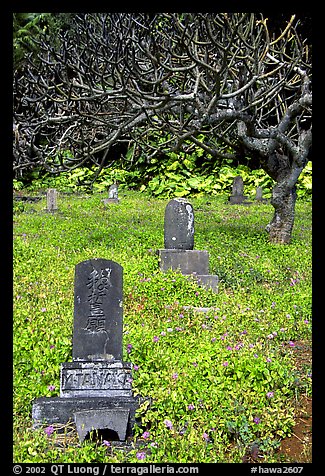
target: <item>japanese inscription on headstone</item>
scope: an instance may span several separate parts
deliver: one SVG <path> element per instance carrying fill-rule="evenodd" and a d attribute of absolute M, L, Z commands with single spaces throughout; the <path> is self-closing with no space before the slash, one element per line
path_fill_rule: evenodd
<path fill-rule="evenodd" d="M 100 259 L 94 259 L 78 263 L 75 270 L 75 294 L 73 348 L 73 360 L 122 360 L 122 322 L 123 318 L 122 303 L 122 267 L 116 262 Z"/>
<path fill-rule="evenodd" d="M 60 397 L 46 397 L 35 399 L 32 409 L 34 424 L 37 428 L 43 421 L 63 423 L 74 419 L 80 440 L 84 439 L 87 433 L 93 429 L 108 428 L 116 432 L 118 438 L 124 440 L 131 431 L 135 420 L 136 401 L 132 394 L 131 363 L 122 361 L 122 338 L 123 314 L 122 310 L 123 294 L 123 268 L 116 262 L 104 259 L 91 259 L 75 265 L 75 294 L 73 344 L 73 362 L 61 363 L 60 384 Z"/>

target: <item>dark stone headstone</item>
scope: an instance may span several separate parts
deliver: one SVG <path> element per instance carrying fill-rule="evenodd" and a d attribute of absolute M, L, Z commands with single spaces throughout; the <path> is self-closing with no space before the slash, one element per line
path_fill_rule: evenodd
<path fill-rule="evenodd" d="M 33 402 L 32 415 L 35 429 L 45 423 L 56 423 L 65 424 L 69 421 L 74 421 L 81 442 L 90 431 L 109 429 L 122 442 L 131 434 L 135 421 L 136 401 L 132 394 L 131 364 L 122 361 L 123 291 L 123 269 L 117 262 L 103 259 L 91 259 L 75 265 L 75 294 L 73 348 L 73 362 L 61 363 L 60 384 L 60 397 L 38 398 Z"/>
<path fill-rule="evenodd" d="M 169 270 L 178 271 L 185 275 L 192 275 L 196 278 L 198 285 L 210 289 L 217 293 L 218 276 L 214 275 L 209 275 L 209 253 L 205 250 L 194 250 L 194 213 L 192 205 L 185 198 L 177 198 L 170 201 L 167 205 L 165 210 L 164 231 L 164 241 L 165 249 L 158 249 L 157 253 L 159 257 L 159 267 L 164 273 Z"/>
<path fill-rule="evenodd" d="M 256 198 L 255 196 L 256 201 L 262 201 L 263 190 L 262 187 L 257 187 L 256 190 Z"/>
<path fill-rule="evenodd" d="M 91 259 L 78 264 L 75 269 L 74 312 L 73 355 L 73 360 L 83 360 L 88 361 L 97 360 L 122 360 L 122 337 L 123 315 L 122 304 L 123 300 L 122 291 L 123 287 L 122 276 L 122 267 L 117 263 L 103 259 Z"/>
<path fill-rule="evenodd" d="M 230 203 L 233 204 L 240 204 L 245 203 L 246 198 L 247 198 L 243 193 L 244 187 L 243 180 L 241 176 L 236 176 L 233 181 L 232 190 L 232 194 L 229 198 Z"/>
<path fill-rule="evenodd" d="M 266 203 L 267 201 L 267 199 L 263 198 L 263 191 L 262 186 L 261 188 L 260 186 L 256 188 L 256 193 L 255 200 L 258 202 L 262 203 Z"/>
<path fill-rule="evenodd" d="M 236 176 L 233 181 L 232 190 L 232 195 L 235 196 L 242 196 L 244 188 L 243 179 L 241 176 Z"/>
<path fill-rule="evenodd" d="M 185 199 L 181 198 L 177 198 L 170 201 L 167 205 L 165 210 L 164 229 L 164 245 L 166 249 L 193 250 L 194 244 L 194 214 L 192 205 Z"/>

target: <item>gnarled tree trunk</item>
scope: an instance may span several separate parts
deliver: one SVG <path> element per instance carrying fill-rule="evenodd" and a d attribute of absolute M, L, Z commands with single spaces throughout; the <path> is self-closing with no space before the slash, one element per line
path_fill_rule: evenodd
<path fill-rule="evenodd" d="M 271 203 L 275 209 L 273 217 L 269 224 L 267 225 L 266 229 L 269 233 L 270 243 L 289 244 L 291 240 L 291 236 L 294 223 L 296 196 L 296 187 L 294 186 L 290 188 L 284 187 L 278 184 L 273 188 Z"/>

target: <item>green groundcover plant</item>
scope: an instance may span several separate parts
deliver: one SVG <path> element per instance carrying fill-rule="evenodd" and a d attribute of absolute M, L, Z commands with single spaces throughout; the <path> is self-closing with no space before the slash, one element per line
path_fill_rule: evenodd
<path fill-rule="evenodd" d="M 179 157 L 174 153 L 170 153 L 166 161 L 159 162 L 153 158 L 150 165 L 146 164 L 145 170 L 127 170 L 123 168 L 105 168 L 92 186 L 92 190 L 96 192 L 104 192 L 113 182 L 118 182 L 121 189 L 135 189 L 154 197 L 170 197 L 201 196 L 208 194 L 215 197 L 221 193 L 230 193 L 234 177 L 241 175 L 243 179 L 246 195 L 255 198 L 256 187 L 263 187 L 263 198 L 270 198 L 275 182 L 261 169 L 251 170 L 248 166 L 242 165 L 234 167 L 227 163 L 210 170 L 203 170 L 195 165 L 195 155 L 188 158 L 184 156 Z M 65 192 L 75 192 L 86 189 L 96 174 L 97 167 L 85 168 L 64 172 L 56 176 L 49 173 L 41 173 L 38 169 L 31 174 L 35 178 L 25 187 L 22 181 L 14 180 L 14 189 L 18 191 L 24 189 L 31 191 L 53 187 Z M 297 197 L 302 198 L 310 198 L 312 191 L 312 162 L 308 162 L 298 179 L 297 186 Z"/>
<path fill-rule="evenodd" d="M 57 213 L 47 213 L 45 197 L 39 201 L 16 206 L 14 218 L 14 462 L 83 462 L 142 463 L 241 462 L 251 447 L 257 444 L 262 463 L 280 461 L 277 451 L 283 438 L 292 434 L 296 404 L 302 396 L 311 394 L 311 366 L 298 367 L 295 360 L 295 349 L 311 341 L 311 201 L 298 199 L 292 243 L 286 246 L 270 244 L 264 228 L 272 213 L 272 205 L 254 203 L 248 207 L 227 204 L 227 195 L 205 195 L 189 197 L 195 211 L 195 248 L 209 250 L 210 272 L 219 275 L 219 292 L 215 293 L 197 286 L 194 281 L 175 272 L 159 272 L 156 250 L 163 247 L 163 228 L 164 210 L 168 200 L 121 189 L 119 204 L 105 205 L 102 201 L 106 194 L 97 192 L 90 195 L 59 195 Z M 134 434 L 124 446 L 112 441 L 95 438 L 79 443 L 72 426 L 60 427 L 48 424 L 37 430 L 32 429 L 31 409 L 33 399 L 43 396 L 59 396 L 60 363 L 72 361 L 73 296 L 74 266 L 81 261 L 95 257 L 114 260 L 124 267 L 124 315 L 123 358 L 133 364 L 132 376 L 134 394 L 141 398 Z M 200 307 L 210 308 L 207 312 L 197 312 Z"/>

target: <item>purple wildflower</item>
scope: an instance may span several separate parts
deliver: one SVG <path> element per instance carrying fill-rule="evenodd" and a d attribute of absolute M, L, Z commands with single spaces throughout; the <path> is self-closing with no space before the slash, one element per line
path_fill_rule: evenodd
<path fill-rule="evenodd" d="M 147 431 L 146 431 L 142 434 L 142 438 L 144 439 L 148 439 L 150 437 L 150 433 Z"/>
<path fill-rule="evenodd" d="M 188 406 L 188 410 L 194 410 L 194 408 L 195 408 L 193 404 L 189 404 Z"/>
<path fill-rule="evenodd" d="M 137 452 L 136 454 L 136 458 L 139 460 L 144 460 L 146 456 L 145 452 Z"/>
<path fill-rule="evenodd" d="M 103 440 L 102 444 L 103 446 L 107 446 L 107 447 L 111 446 L 111 443 L 107 440 Z"/>
<path fill-rule="evenodd" d="M 47 427 L 44 430 L 45 434 L 46 433 L 48 437 L 51 436 L 54 431 L 54 427 L 51 425 Z"/>
<path fill-rule="evenodd" d="M 173 427 L 173 425 L 171 421 L 167 419 L 165 419 L 164 422 L 165 425 L 168 429 L 172 429 Z"/>
<path fill-rule="evenodd" d="M 210 441 L 209 435 L 205 432 L 204 432 L 202 436 L 203 439 L 208 442 Z"/>
<path fill-rule="evenodd" d="M 130 353 L 133 346 L 131 345 L 133 344 L 127 344 L 127 353 Z"/>
<path fill-rule="evenodd" d="M 272 398 L 274 396 L 274 392 L 270 391 L 271 392 L 267 392 L 266 396 L 268 397 L 266 398 Z"/>
<path fill-rule="evenodd" d="M 48 388 L 49 391 L 54 391 L 55 390 L 55 386 L 53 385 L 49 385 Z"/>
<path fill-rule="evenodd" d="M 259 417 L 255 417 L 253 420 L 255 424 L 259 424 L 260 422 L 260 418 Z"/>
<path fill-rule="evenodd" d="M 158 342 L 159 341 L 159 337 L 155 335 L 153 338 L 153 342 Z"/>

